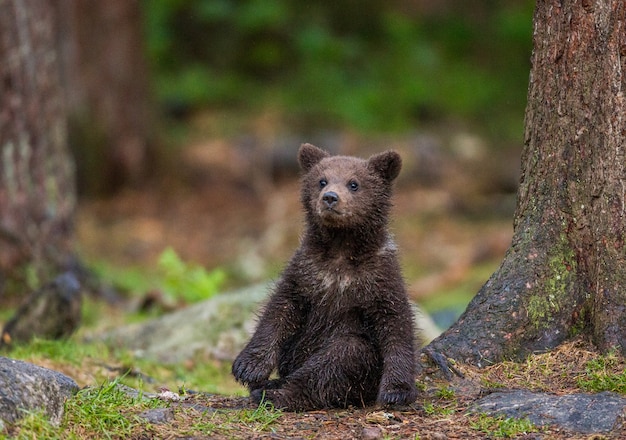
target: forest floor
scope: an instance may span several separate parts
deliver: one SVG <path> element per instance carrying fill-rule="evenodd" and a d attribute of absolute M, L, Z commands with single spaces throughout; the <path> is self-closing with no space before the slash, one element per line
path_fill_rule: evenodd
<path fill-rule="evenodd" d="M 409 407 L 392 409 L 375 407 L 291 413 L 255 405 L 239 393 L 225 394 L 188 393 L 156 405 L 133 401 L 130 405 L 113 407 L 125 423 L 102 427 L 102 412 L 91 428 L 82 409 L 74 411 L 69 406 L 62 429 L 73 438 L 95 438 L 105 434 L 113 438 L 182 438 L 451 439 L 514 438 L 573 439 L 604 438 L 570 433 L 547 427 L 536 427 L 522 421 L 467 412 L 477 399 L 494 390 L 525 389 L 561 394 L 585 391 L 602 391 L 584 385 L 593 378 L 589 365 L 599 365 L 605 375 L 623 380 L 623 360 L 598 355 L 587 341 L 575 340 L 550 353 L 534 355 L 521 363 L 504 362 L 481 370 L 459 365 L 466 377 L 445 381 L 435 370 L 423 372 L 418 381 L 423 388 L 419 400 Z M 224 146 L 212 145 L 210 158 L 203 156 L 206 144 L 196 150 L 190 148 L 174 166 L 180 174 L 141 188 L 129 189 L 108 199 L 80 201 L 77 223 L 77 241 L 82 257 L 96 266 L 111 265 L 124 271 L 135 267 L 150 274 L 164 249 L 172 247 L 183 259 L 209 269 L 219 267 L 229 275 L 226 288 L 241 286 L 276 275 L 297 245 L 302 223 L 297 172 L 269 180 L 255 177 L 254 162 Z M 396 187 L 392 229 L 401 250 L 403 268 L 411 296 L 429 312 L 450 309 L 458 313 L 497 267 L 511 241 L 515 191 L 506 183 L 517 179 L 517 161 L 490 162 L 490 152 L 477 157 L 435 161 L 434 177 L 426 181 L 415 177 L 419 170 L 410 147 L 399 145 L 406 165 Z M 94 377 L 102 378 L 102 362 L 91 360 L 56 361 L 39 352 L 21 357 L 66 373 L 82 385 L 95 386 Z M 26 438 L 38 437 L 37 431 L 22 425 L 14 432 Z M 125 358 L 103 362 L 124 366 L 136 362 Z M 119 373 L 112 370 L 106 373 L 112 381 Z M 132 292 L 128 295 L 147 295 L 147 292 Z"/>
<path fill-rule="evenodd" d="M 576 393 L 596 393 L 608 390 L 624 392 L 626 383 L 624 359 L 613 354 L 600 356 L 588 341 L 577 338 L 548 353 L 532 355 L 522 362 L 503 362 L 480 369 L 461 365 L 456 366 L 465 376 L 446 381 L 435 368 L 420 373 L 417 383 L 421 391 L 417 401 L 409 406 L 398 408 L 372 407 L 308 411 L 296 413 L 277 410 L 269 404 L 256 405 L 245 396 L 198 392 L 186 389 L 172 392 L 163 388 L 154 393 L 133 391 L 117 382 L 141 373 L 138 368 L 128 372 L 108 368 L 111 378 L 100 385 L 88 385 L 66 403 L 64 417 L 60 427 L 52 427 L 29 417 L 7 431 L 11 438 L 67 438 L 80 440 L 93 438 L 158 439 L 365 439 L 373 440 L 394 439 L 487 439 L 506 438 L 542 440 L 605 440 L 625 437 L 626 429 L 609 434 L 572 432 L 554 425 L 536 426 L 527 419 L 487 414 L 474 408 L 477 401 L 491 393 L 524 390 L 560 396 Z M 95 376 L 103 364 L 87 358 L 82 361 L 51 361 L 39 354 L 29 361 L 60 371 L 79 380 Z"/>
<path fill-rule="evenodd" d="M 589 343 L 579 339 L 563 345 L 552 352 L 531 356 L 523 363 L 505 362 L 482 369 L 459 366 L 465 378 L 457 377 L 449 382 L 427 372 L 420 377 L 423 390 L 417 402 L 407 407 L 394 409 L 377 407 L 363 409 L 353 408 L 342 410 L 320 410 L 301 413 L 277 412 L 270 407 L 252 404 L 247 398 L 212 395 L 191 395 L 188 399 L 169 408 L 170 414 L 168 423 L 153 426 L 151 434 L 161 438 L 174 438 L 181 435 L 180 426 L 187 426 L 191 437 L 198 435 L 209 438 L 338 439 L 426 439 L 434 440 L 453 439 L 513 438 L 522 439 L 607 439 L 601 434 L 583 434 L 570 432 L 553 426 L 535 426 L 526 419 L 518 420 L 497 416 L 488 416 L 471 408 L 477 399 L 494 391 L 526 389 L 560 395 L 584 391 L 595 391 L 597 376 L 590 377 L 590 365 L 601 366 L 605 373 L 621 376 L 625 361 L 615 356 L 599 357 Z M 194 426 L 201 426 L 204 431 L 194 430 Z M 204 424 L 198 425 L 198 420 L 205 420 Z"/>

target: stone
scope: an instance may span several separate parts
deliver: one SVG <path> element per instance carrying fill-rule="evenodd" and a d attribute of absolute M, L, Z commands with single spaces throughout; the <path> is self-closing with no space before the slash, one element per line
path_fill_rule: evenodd
<path fill-rule="evenodd" d="M 42 411 L 54 425 L 58 425 L 61 421 L 63 414 L 65 401 L 78 391 L 79 387 L 74 380 L 58 372 L 41 367 L 25 362 L 4 357 L 0 357 L 0 421 L 7 423 L 14 423 L 24 416 L 24 411 Z"/>
<path fill-rule="evenodd" d="M 527 418 L 534 424 L 538 426 L 552 425 L 574 432 L 586 434 L 601 433 L 609 433 L 619 426 L 626 404 L 626 399 L 618 394 L 610 392 L 603 392 L 595 394 L 583 393 L 564 395 L 557 395 L 546 393 L 538 393 L 525 390 L 516 390 L 504 392 L 495 392 L 475 402 L 471 411 L 485 413 L 489 415 L 502 415 L 519 419 Z"/>
<path fill-rule="evenodd" d="M 260 304 L 269 292 L 269 286 L 265 284 L 258 284 L 236 291 L 217 295 L 207 300 L 145 322 L 121 327 L 107 332 L 99 337 L 112 346 L 129 348 L 139 357 L 156 359 L 165 363 L 175 363 L 191 358 L 198 353 L 207 354 L 211 357 L 222 360 L 232 360 L 245 344 L 255 325 L 255 314 Z"/>
<path fill-rule="evenodd" d="M 149 423 L 157 425 L 161 424 L 165 424 L 170 422 L 174 419 L 175 415 L 173 408 L 156 408 L 154 409 L 150 409 L 138 414 L 138 418 L 139 417 L 145 420 Z"/>

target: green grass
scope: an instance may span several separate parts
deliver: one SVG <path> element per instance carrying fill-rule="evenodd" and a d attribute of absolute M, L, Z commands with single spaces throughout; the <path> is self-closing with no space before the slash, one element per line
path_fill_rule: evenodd
<path fill-rule="evenodd" d="M 167 403 L 157 399 L 150 399 L 140 396 L 132 397 L 123 391 L 118 380 L 104 382 L 98 387 L 88 387 L 81 390 L 74 396 L 66 401 L 63 419 L 59 426 L 55 426 L 40 412 L 30 412 L 23 418 L 11 427 L 10 438 L 25 439 L 72 439 L 93 438 L 112 439 L 129 438 L 140 423 L 135 414 L 145 410 L 158 407 L 165 407 Z"/>
<path fill-rule="evenodd" d="M 621 368 L 617 368 L 623 360 L 614 353 L 610 353 L 591 360 L 586 363 L 585 370 L 586 374 L 582 377 L 578 378 L 577 383 L 580 388 L 586 391 L 593 392 L 611 391 L 626 394 L 626 371 Z M 616 370 L 621 372 L 615 372 Z"/>
<path fill-rule="evenodd" d="M 446 400 L 451 400 L 455 398 L 455 391 L 450 387 L 446 386 L 442 386 L 435 391 L 435 396 L 441 399 Z"/>
<path fill-rule="evenodd" d="M 13 358 L 22 360 L 57 370 L 77 379 L 81 386 L 94 386 L 106 380 L 117 380 L 131 387 L 144 389 L 149 392 L 153 392 L 162 387 L 176 390 L 182 387 L 191 390 L 222 394 L 241 395 L 246 391 L 232 379 L 229 363 L 206 358 L 200 355 L 178 364 L 167 364 L 151 359 L 137 357 L 129 350 L 112 348 L 99 341 L 80 341 L 81 336 L 77 335 L 73 339 L 54 341 L 36 339 L 30 343 L 16 346 L 8 355 Z"/>
<path fill-rule="evenodd" d="M 509 418 L 501 416 L 495 417 L 483 414 L 479 414 L 477 418 L 470 422 L 473 429 L 484 433 L 491 437 L 500 438 L 511 438 L 520 435 L 527 434 L 533 432 L 538 432 L 538 428 L 526 418 L 523 419 Z"/>
<path fill-rule="evenodd" d="M 64 417 L 59 426 L 52 425 L 41 412 L 30 413 L 10 428 L 10 436 L 0 438 L 35 439 L 77 439 L 94 438 L 109 439 L 136 438 L 143 435 L 151 438 L 217 435 L 234 436 L 241 435 L 242 428 L 255 433 L 271 431 L 272 425 L 279 422 L 283 413 L 265 401 L 256 408 L 225 410 L 198 409 L 204 402 L 198 401 L 199 405 L 179 406 L 171 407 L 173 423 L 160 426 L 154 425 L 139 415 L 145 411 L 157 408 L 167 408 L 172 404 L 153 396 L 143 395 L 140 388 L 138 396 L 132 396 L 125 391 L 121 380 L 105 381 L 100 386 L 84 388 L 66 402 Z"/>
<path fill-rule="evenodd" d="M 238 414 L 237 421 L 252 427 L 254 431 L 265 431 L 273 424 L 279 420 L 282 414 L 281 410 L 276 410 L 272 404 L 266 401 L 262 401 L 256 409 L 251 410 L 247 409 L 241 410 Z"/>
<path fill-rule="evenodd" d="M 66 413 L 63 424 L 60 428 L 64 431 L 72 432 L 72 428 L 79 428 L 90 433 L 95 437 L 108 439 L 117 438 L 128 438 L 132 433 L 137 421 L 134 414 L 147 409 L 166 406 L 166 403 L 157 399 L 146 399 L 141 396 L 135 398 L 130 396 L 119 387 L 120 382 L 116 380 L 107 382 L 96 388 L 87 388 L 82 390 L 74 397 L 68 400 L 65 407 Z"/>

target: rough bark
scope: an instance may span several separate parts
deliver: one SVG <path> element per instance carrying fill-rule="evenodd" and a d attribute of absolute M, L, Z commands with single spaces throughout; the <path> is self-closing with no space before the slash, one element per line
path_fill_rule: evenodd
<path fill-rule="evenodd" d="M 512 243 L 500 267 L 480 290 L 457 322 L 430 345 L 430 349 L 461 361 L 481 365 L 507 358 L 519 358 L 531 352 L 549 350 L 577 332 L 590 332 L 601 351 L 616 348 L 626 351 L 626 235 L 625 192 L 626 104 L 624 100 L 626 81 L 626 3 L 622 0 L 538 0 L 534 18 L 534 44 L 525 125 L 525 146 L 522 158 L 522 174 L 515 217 Z"/>
<path fill-rule="evenodd" d="M 55 3 L 60 24 L 59 45 L 63 86 L 67 107 L 70 146 L 77 162 L 77 176 L 80 192 L 88 194 L 110 193 L 124 186 L 139 183 L 146 175 L 150 122 L 148 69 L 144 54 L 142 27 L 141 2 L 134 0 L 60 0 Z"/>
<path fill-rule="evenodd" d="M 28 273 L 43 281 L 49 273 L 66 264 L 71 253 L 72 219 L 75 206 L 74 170 L 66 145 L 66 123 L 61 91 L 55 45 L 54 15 L 49 2 L 36 0 L 0 0 L 0 243 L 0 296 L 7 287 L 7 280 L 14 278 L 16 269 L 27 265 Z"/>

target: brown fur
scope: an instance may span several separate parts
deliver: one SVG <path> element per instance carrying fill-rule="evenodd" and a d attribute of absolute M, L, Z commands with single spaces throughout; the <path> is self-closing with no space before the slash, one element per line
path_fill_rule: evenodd
<path fill-rule="evenodd" d="M 306 213 L 306 227 L 300 246 L 287 265 L 261 317 L 253 337 L 234 362 L 232 371 L 236 379 L 248 386 L 255 401 L 266 399 L 278 407 L 293 410 L 369 405 L 376 402 L 387 405 L 412 403 L 416 398 L 413 329 L 413 320 L 398 262 L 396 247 L 387 229 L 393 181 L 401 169 L 401 157 L 391 150 L 365 159 L 343 156 L 332 156 L 313 145 L 303 144 L 299 152 L 299 161 L 303 171 L 301 199 Z M 278 379 L 268 379 L 275 369 L 278 373 Z"/>

